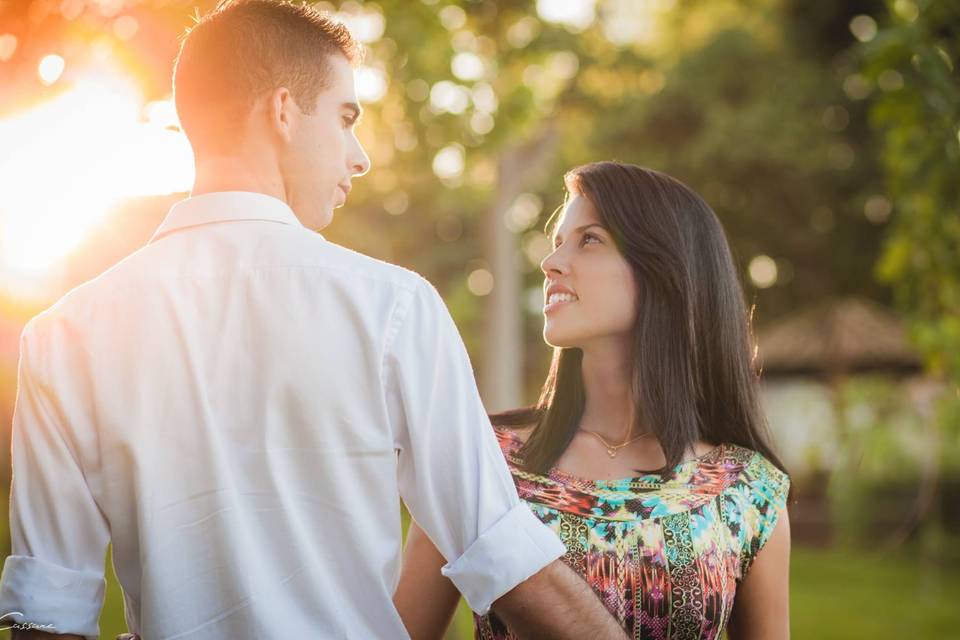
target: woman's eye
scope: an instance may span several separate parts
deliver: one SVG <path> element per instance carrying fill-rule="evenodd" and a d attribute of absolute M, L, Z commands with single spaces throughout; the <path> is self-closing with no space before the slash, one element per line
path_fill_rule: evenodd
<path fill-rule="evenodd" d="M 589 233 L 585 233 L 581 239 L 581 245 L 592 243 L 597 243 L 601 242 L 599 237 Z"/>

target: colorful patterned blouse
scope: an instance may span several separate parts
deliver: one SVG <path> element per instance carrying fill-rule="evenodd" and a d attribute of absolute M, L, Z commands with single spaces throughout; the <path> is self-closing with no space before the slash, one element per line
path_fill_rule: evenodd
<path fill-rule="evenodd" d="M 497 428 L 497 438 L 506 457 L 519 494 L 539 518 L 559 535 L 567 549 L 563 561 L 585 578 L 632 638 L 648 640 L 711 640 L 719 638 L 729 618 L 737 585 L 774 529 L 780 508 L 785 505 L 790 479 L 763 456 L 751 450 L 731 444 L 720 445 L 699 458 L 679 464 L 675 477 L 665 481 L 655 474 L 616 480 L 588 481 L 554 469 L 546 476 L 522 472 L 517 454 L 523 443 L 512 430 Z M 477 639 L 503 640 L 516 638 L 493 613 L 475 618 Z"/>

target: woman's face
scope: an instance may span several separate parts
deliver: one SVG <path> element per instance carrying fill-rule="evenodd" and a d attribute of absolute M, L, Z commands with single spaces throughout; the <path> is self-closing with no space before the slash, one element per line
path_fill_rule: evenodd
<path fill-rule="evenodd" d="M 545 276 L 544 339 L 550 346 L 566 348 L 586 348 L 592 343 L 611 340 L 629 343 L 636 318 L 636 288 L 632 270 L 617 248 L 610 231 L 606 228 L 592 203 L 585 196 L 573 194 L 565 206 L 553 237 L 554 251 L 540 263 Z"/>

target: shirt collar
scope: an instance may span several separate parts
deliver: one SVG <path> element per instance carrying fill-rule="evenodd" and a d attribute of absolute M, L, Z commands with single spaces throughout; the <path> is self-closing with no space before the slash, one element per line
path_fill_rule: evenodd
<path fill-rule="evenodd" d="M 303 226 L 290 207 L 284 202 L 274 197 L 261 193 L 237 191 L 225 191 L 205 194 L 188 198 L 173 205 L 162 223 L 150 240 L 151 243 L 166 235 L 184 229 L 213 223 L 256 220 Z"/>

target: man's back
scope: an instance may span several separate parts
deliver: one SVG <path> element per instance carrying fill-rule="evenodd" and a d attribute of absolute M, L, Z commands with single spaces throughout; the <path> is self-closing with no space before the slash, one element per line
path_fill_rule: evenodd
<path fill-rule="evenodd" d="M 518 501 L 479 401 L 463 346 L 436 292 L 417 274 L 348 251 L 305 229 L 284 203 L 257 193 L 216 193 L 178 203 L 149 245 L 31 321 L 24 333 L 13 441 L 12 554 L 5 563 L 0 605 L 38 624 L 52 617 L 57 631 L 95 635 L 102 590 L 103 551 L 112 541 L 115 568 L 127 598 L 128 624 L 147 638 L 403 637 L 405 632 L 390 599 L 399 573 L 400 495 L 451 562 L 448 573 L 478 610 L 562 553 L 562 547 Z M 495 558 L 502 553 L 520 554 L 522 561 Z"/>
<path fill-rule="evenodd" d="M 167 233 L 98 279 L 78 289 L 33 323 L 30 332 L 44 343 L 30 346 L 52 364 L 47 372 L 66 415 L 65 436 L 111 532 L 116 568 L 137 626 L 150 638 L 202 632 L 203 637 L 281 637 L 285 630 L 314 629 L 319 636 L 340 636 L 336 625 L 324 630 L 323 622 L 351 621 L 348 627 L 358 637 L 380 636 L 400 623 L 384 611 L 364 630 L 349 612 L 358 600 L 388 606 L 397 567 L 390 549 L 400 541 L 396 479 L 397 455 L 380 381 L 384 345 L 392 315 L 419 284 L 417 276 L 337 247 L 299 226 L 252 220 L 209 224 Z M 383 585 L 383 593 L 370 593 L 370 585 Z M 202 628 L 213 624 L 213 636 Z"/>

